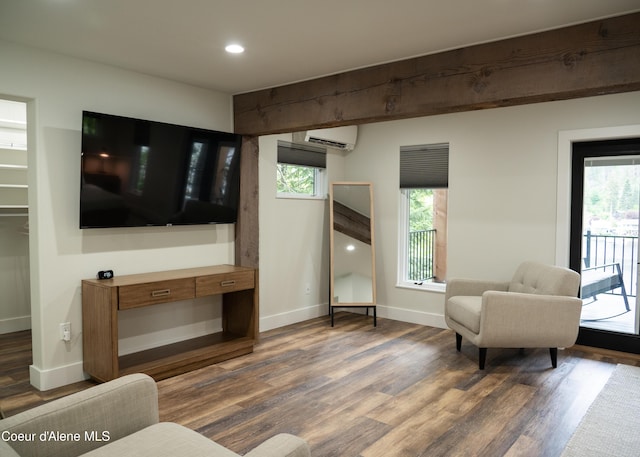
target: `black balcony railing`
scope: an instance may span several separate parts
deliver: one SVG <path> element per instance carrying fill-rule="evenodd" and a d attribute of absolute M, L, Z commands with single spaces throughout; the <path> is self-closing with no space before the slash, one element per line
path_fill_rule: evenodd
<path fill-rule="evenodd" d="M 434 278 L 435 242 L 436 230 L 425 230 L 421 231 L 409 232 L 409 244 L 408 248 L 409 268 L 408 279 L 411 281 L 422 281 L 429 280 Z"/>
<path fill-rule="evenodd" d="M 627 295 L 636 296 L 637 292 L 637 277 L 638 259 L 637 261 L 638 240 L 638 236 L 600 235 L 593 235 L 591 231 L 587 231 L 583 238 L 584 267 L 596 267 L 600 265 L 618 263 L 620 266 Z"/>
<path fill-rule="evenodd" d="M 620 266 L 627 294 L 635 297 L 637 293 L 638 253 L 638 236 L 595 235 L 588 231 L 584 236 L 583 252 L 584 256 L 584 267 L 593 267 L 606 264 L 618 263 Z M 412 281 L 423 281 L 435 278 L 434 266 L 436 230 L 424 230 L 409 232 L 409 244 L 408 248 L 409 266 L 408 279 Z"/>

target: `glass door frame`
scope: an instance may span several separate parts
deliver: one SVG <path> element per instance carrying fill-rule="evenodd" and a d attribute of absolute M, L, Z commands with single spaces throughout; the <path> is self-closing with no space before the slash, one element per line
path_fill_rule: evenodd
<path fill-rule="evenodd" d="M 570 198 L 571 203 L 570 216 L 569 266 L 576 271 L 581 272 L 583 254 L 582 249 L 583 227 L 583 199 L 585 159 L 592 157 L 597 157 L 635 155 L 640 155 L 640 138 L 629 138 L 631 139 L 602 140 L 578 142 L 572 144 Z M 577 344 L 635 353 L 640 353 L 640 335 L 589 328 L 580 326 Z M 636 300 L 636 329 L 637 331 L 638 309 Z"/>

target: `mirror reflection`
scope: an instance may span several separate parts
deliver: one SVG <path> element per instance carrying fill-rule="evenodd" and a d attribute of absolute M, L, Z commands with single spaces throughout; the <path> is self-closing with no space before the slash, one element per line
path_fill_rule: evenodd
<path fill-rule="evenodd" d="M 331 239 L 331 312 L 333 325 L 333 311 L 335 307 L 358 307 L 373 308 L 375 325 L 375 283 L 373 217 L 372 183 L 341 182 L 331 184 L 330 197 Z"/>

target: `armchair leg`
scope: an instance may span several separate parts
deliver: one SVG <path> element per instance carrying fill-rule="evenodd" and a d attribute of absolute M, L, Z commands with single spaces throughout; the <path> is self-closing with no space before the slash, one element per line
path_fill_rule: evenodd
<path fill-rule="evenodd" d="M 461 350 L 462 335 L 456 333 L 456 348 L 459 353 Z"/>
<path fill-rule="evenodd" d="M 558 349 L 556 348 L 549 348 L 552 365 L 553 368 L 557 368 L 557 359 Z"/>
<path fill-rule="evenodd" d="M 479 369 L 482 370 L 485 368 L 485 364 L 487 352 L 487 348 L 479 348 Z"/>

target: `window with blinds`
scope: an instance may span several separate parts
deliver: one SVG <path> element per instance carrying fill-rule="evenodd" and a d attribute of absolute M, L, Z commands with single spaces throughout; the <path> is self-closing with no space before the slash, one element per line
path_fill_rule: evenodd
<path fill-rule="evenodd" d="M 400 226 L 399 273 L 399 284 L 411 287 L 421 287 L 443 282 L 446 271 L 446 211 L 448 180 L 449 145 L 445 143 L 410 146 L 401 146 L 400 151 L 399 184 L 402 200 L 399 222 Z"/>
<path fill-rule="evenodd" d="M 326 181 L 326 148 L 281 141 L 278 141 L 277 164 L 277 196 L 288 198 L 324 198 L 327 186 Z"/>

